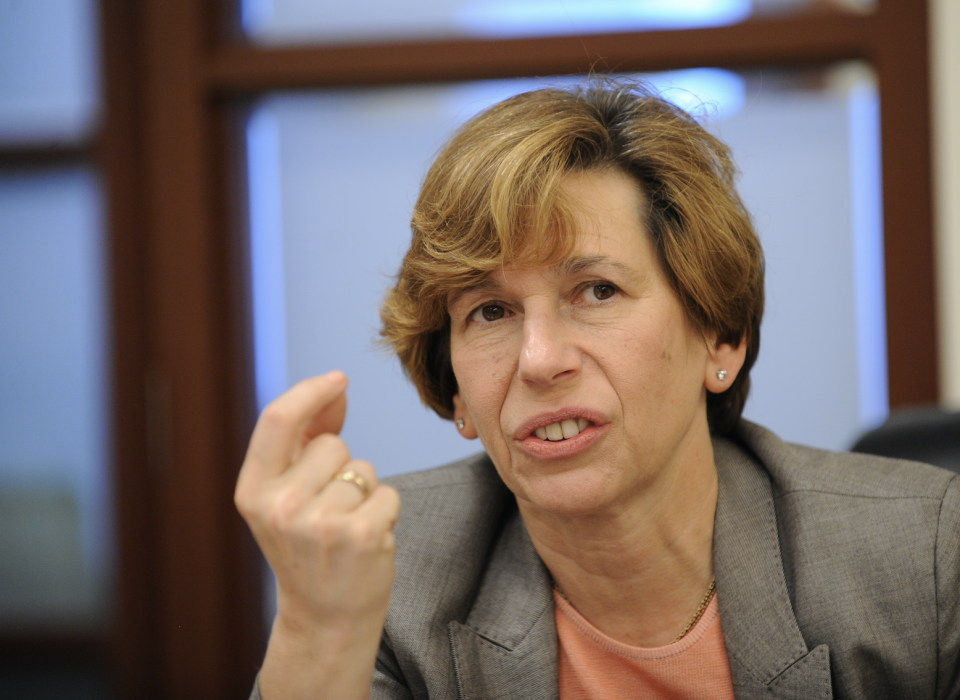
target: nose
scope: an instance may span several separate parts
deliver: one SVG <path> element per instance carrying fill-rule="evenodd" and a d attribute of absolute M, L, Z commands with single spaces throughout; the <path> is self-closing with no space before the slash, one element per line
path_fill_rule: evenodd
<path fill-rule="evenodd" d="M 528 309 L 524 315 L 522 344 L 518 366 L 519 379 L 527 383 L 549 387 L 565 381 L 577 375 L 581 368 L 581 357 L 575 345 L 570 341 L 569 330 L 555 312 L 545 311 L 536 311 Z"/>

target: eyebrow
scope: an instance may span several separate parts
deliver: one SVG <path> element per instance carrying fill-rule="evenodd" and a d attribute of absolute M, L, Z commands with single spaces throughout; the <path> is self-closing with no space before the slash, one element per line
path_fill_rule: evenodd
<path fill-rule="evenodd" d="M 500 288 L 500 284 L 490 276 L 484 278 L 459 290 L 450 297 L 448 304 L 448 308 L 454 306 L 463 296 L 474 293 L 484 292 Z"/>
<path fill-rule="evenodd" d="M 577 255 L 567 258 L 554 267 L 559 276 L 574 276 L 596 267 L 612 267 L 633 280 L 640 277 L 637 271 L 615 259 L 602 255 Z M 502 284 L 491 276 L 488 276 L 456 292 L 451 298 L 449 304 L 453 305 L 462 297 L 468 294 L 486 292 L 499 289 Z"/>
<path fill-rule="evenodd" d="M 562 276 L 579 274 L 594 267 L 611 267 L 632 278 L 636 278 L 638 275 L 637 271 L 615 259 L 601 255 L 577 255 L 569 258 L 561 262 L 557 267 L 558 273 Z"/>

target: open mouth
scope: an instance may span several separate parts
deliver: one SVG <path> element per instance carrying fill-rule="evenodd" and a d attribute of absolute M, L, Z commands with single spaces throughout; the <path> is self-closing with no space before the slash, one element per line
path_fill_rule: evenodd
<path fill-rule="evenodd" d="M 593 423 L 583 418 L 577 418 L 575 419 L 568 419 L 536 428 L 535 433 L 538 438 L 542 440 L 555 442 L 574 438 Z"/>

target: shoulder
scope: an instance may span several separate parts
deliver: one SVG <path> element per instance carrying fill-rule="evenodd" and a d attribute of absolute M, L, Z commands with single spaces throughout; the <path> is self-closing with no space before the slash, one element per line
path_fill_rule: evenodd
<path fill-rule="evenodd" d="M 399 553 L 406 554 L 408 548 L 423 549 L 429 545 L 435 547 L 434 554 L 442 550 L 482 545 L 481 540 L 499 518 L 504 508 L 512 502 L 512 496 L 503 483 L 488 456 L 482 453 L 444 466 L 389 478 L 384 482 L 396 488 L 401 498 L 401 510 L 396 529 Z"/>
<path fill-rule="evenodd" d="M 396 488 L 402 495 L 407 494 L 416 499 L 428 496 L 429 492 L 440 491 L 455 492 L 468 491 L 485 492 L 491 487 L 502 489 L 503 485 L 492 462 L 485 453 L 479 453 L 464 459 L 441 466 L 387 478 L 384 482 Z"/>
<path fill-rule="evenodd" d="M 806 492 L 850 498 L 875 499 L 943 499 L 950 484 L 957 478 L 956 474 L 927 464 L 863 454 L 828 451 L 784 442 L 770 431 L 747 421 L 742 421 L 732 439 L 734 446 L 721 439 L 719 449 L 730 452 L 745 449 L 763 465 L 773 483 L 775 497 L 781 498 L 788 495 Z"/>
<path fill-rule="evenodd" d="M 718 469 L 727 470 L 727 482 L 768 479 L 784 576 L 799 627 L 809 649 L 826 643 L 830 650 L 836 691 L 875 685 L 871 697 L 885 697 L 884 684 L 900 683 L 901 696 L 934 695 L 934 687 L 947 688 L 960 651 L 960 479 L 952 472 L 919 463 L 859 454 L 837 453 L 785 443 L 764 428 L 745 422 L 731 438 L 716 440 Z"/>

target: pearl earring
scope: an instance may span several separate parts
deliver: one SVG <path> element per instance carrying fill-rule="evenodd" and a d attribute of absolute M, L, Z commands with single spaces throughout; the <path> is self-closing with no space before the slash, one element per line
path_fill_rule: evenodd
<path fill-rule="evenodd" d="M 456 425 L 459 430 L 462 431 L 465 429 L 465 419 L 463 418 L 457 418 L 456 421 Z"/>

